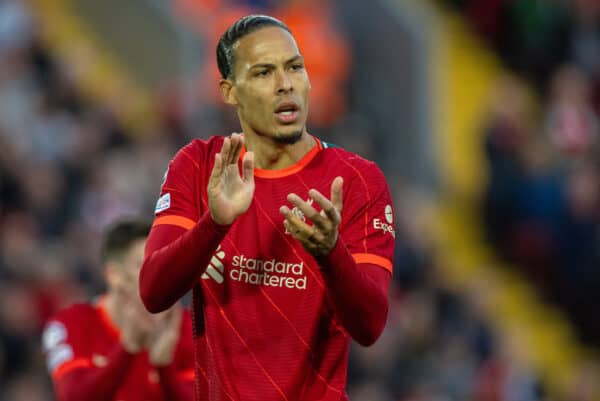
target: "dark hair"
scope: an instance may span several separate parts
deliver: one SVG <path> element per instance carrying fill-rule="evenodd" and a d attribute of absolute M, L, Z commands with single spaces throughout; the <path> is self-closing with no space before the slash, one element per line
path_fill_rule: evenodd
<path fill-rule="evenodd" d="M 121 257 L 136 240 L 145 239 L 148 235 L 151 228 L 151 224 L 144 220 L 124 220 L 116 223 L 109 228 L 105 234 L 102 250 L 102 258 L 104 262 Z"/>
<path fill-rule="evenodd" d="M 221 37 L 217 45 L 216 52 L 218 68 L 221 74 L 224 79 L 230 78 L 233 70 L 235 60 L 233 46 L 243 37 L 259 29 L 272 26 L 281 28 L 290 33 L 290 29 L 281 21 L 275 18 L 265 15 L 249 15 L 239 19 L 226 30 Z"/>

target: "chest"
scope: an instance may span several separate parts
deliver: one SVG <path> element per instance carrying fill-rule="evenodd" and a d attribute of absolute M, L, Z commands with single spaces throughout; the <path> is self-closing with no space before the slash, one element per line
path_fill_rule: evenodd
<path fill-rule="evenodd" d="M 247 212 L 239 217 L 212 257 L 208 267 L 202 278 L 202 284 L 210 293 L 214 301 L 222 305 L 229 305 L 237 299 L 255 300 L 261 302 L 267 299 L 286 309 L 293 309 L 307 298 L 317 301 L 322 299 L 324 286 L 319 267 L 316 261 L 286 229 L 283 223 L 284 219 L 279 210 L 284 205 L 289 207 L 296 216 L 310 224 L 302 212 L 287 200 L 288 194 L 294 193 L 310 203 L 319 211 L 320 207 L 309 199 L 308 191 L 313 188 L 327 194 L 325 179 L 315 182 L 316 185 L 309 185 L 301 176 L 285 180 L 257 180 L 253 202 Z"/>

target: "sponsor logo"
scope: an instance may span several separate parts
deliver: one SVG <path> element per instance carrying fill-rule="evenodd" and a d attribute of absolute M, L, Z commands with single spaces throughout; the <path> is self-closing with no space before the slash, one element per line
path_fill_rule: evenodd
<path fill-rule="evenodd" d="M 165 193 L 167 194 L 162 195 L 157 201 L 155 209 L 155 214 L 157 214 L 165 210 L 169 209 L 171 204 L 171 200 L 170 193 Z"/>
<path fill-rule="evenodd" d="M 307 278 L 304 263 L 295 263 L 279 261 L 273 258 L 266 260 L 250 258 L 244 255 L 234 255 L 231 262 L 231 267 L 227 273 L 225 273 L 224 261 L 225 253 L 219 246 L 212 258 L 206 271 L 201 277 L 206 280 L 211 279 L 220 284 L 224 283 L 224 279 L 227 275 L 231 280 L 244 283 L 269 287 L 276 287 L 294 289 L 305 290 L 307 285 Z"/>
<path fill-rule="evenodd" d="M 391 205 L 390 206 L 389 204 L 385 206 L 384 212 L 386 221 L 390 224 L 394 223 L 393 222 L 393 211 Z"/>
<path fill-rule="evenodd" d="M 224 282 L 224 269 L 223 260 L 225 257 L 225 252 L 221 250 L 221 246 L 219 245 L 208 266 L 206 270 L 202 275 L 201 278 L 205 280 L 211 278 L 220 284 Z"/>
<path fill-rule="evenodd" d="M 391 205 L 387 204 L 385 207 L 384 212 L 385 220 L 378 218 L 373 218 L 373 229 L 378 230 L 391 234 L 395 239 L 395 231 L 393 223 L 393 211 Z"/>
<path fill-rule="evenodd" d="M 237 255 L 233 257 L 232 264 L 234 268 L 230 270 L 229 275 L 231 279 L 236 281 L 265 286 L 305 290 L 306 289 L 307 279 L 305 272 L 305 267 L 303 263 L 291 263 L 278 261 L 274 259 L 266 260 L 248 258 L 243 255 Z"/>

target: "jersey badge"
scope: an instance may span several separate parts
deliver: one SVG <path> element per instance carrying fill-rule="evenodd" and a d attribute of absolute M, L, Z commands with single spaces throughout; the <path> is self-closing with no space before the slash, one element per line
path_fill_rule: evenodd
<path fill-rule="evenodd" d="M 159 198 L 156 204 L 155 210 L 155 214 L 157 214 L 170 208 L 171 204 L 171 200 L 170 193 L 166 193 Z"/>

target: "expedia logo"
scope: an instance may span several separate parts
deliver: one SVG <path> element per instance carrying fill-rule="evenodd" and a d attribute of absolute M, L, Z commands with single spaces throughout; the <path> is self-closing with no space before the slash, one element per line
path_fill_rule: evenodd
<path fill-rule="evenodd" d="M 376 230 L 380 230 L 386 233 L 390 233 L 395 239 L 395 231 L 393 223 L 393 213 L 391 205 L 386 205 L 384 212 L 385 221 L 379 218 L 373 218 L 373 228 Z"/>

